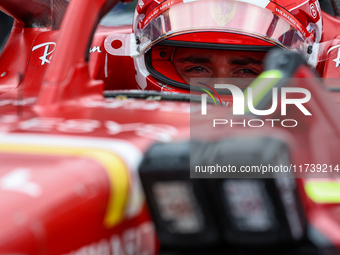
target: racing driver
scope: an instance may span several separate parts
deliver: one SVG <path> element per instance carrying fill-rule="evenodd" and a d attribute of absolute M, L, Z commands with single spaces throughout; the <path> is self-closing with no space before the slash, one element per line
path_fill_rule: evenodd
<path fill-rule="evenodd" d="M 134 17 L 133 28 L 138 56 L 134 58 L 136 73 L 136 80 L 140 89 L 157 90 L 168 90 L 188 93 L 191 78 L 248 78 L 255 79 L 263 70 L 263 60 L 266 53 L 271 49 L 277 47 L 301 53 L 312 67 L 317 65 L 316 55 L 318 50 L 313 50 L 320 41 L 322 33 L 322 20 L 320 6 L 318 0 L 301 0 L 297 1 L 289 0 L 180 0 L 166 0 L 162 2 L 155 0 L 139 0 Z M 240 84 L 240 88 L 245 88 L 249 83 Z"/>

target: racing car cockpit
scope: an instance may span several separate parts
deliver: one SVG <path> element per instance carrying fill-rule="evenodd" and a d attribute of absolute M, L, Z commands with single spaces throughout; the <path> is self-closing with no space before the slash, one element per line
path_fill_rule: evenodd
<path fill-rule="evenodd" d="M 339 51 L 340 19 L 336 17 L 338 0 L 321 0 L 321 5 L 329 14 L 321 11 L 318 1 L 187 0 L 139 1 L 130 24 L 125 24 L 115 11 L 102 18 L 119 1 L 93 0 L 38 0 L 34 1 L 0 0 L 0 7 L 17 19 L 0 58 L 0 152 L 1 160 L 0 187 L 6 194 L 0 198 L 19 206 L 26 214 L 14 210 L 14 214 L 6 213 L 6 226 L 13 231 L 0 228 L 0 253 L 9 254 L 219 254 L 329 254 L 340 249 L 339 182 L 340 121 L 329 92 L 339 101 L 336 88 L 326 89 L 320 78 L 339 77 Z M 252 79 L 243 87 L 230 84 L 210 84 L 209 78 Z M 234 99 L 230 105 L 219 93 L 227 85 Z M 204 86 L 192 91 L 191 79 L 201 79 Z M 15 174 L 3 177 L 2 172 L 20 169 Z M 157 240 L 153 234 L 154 225 L 158 235 Z"/>
<path fill-rule="evenodd" d="M 95 33 L 89 49 L 90 73 L 93 78 L 103 80 L 105 85 L 105 90 L 138 89 L 188 92 L 188 88 L 183 83 L 183 71 L 177 71 L 173 64 L 168 64 L 169 58 L 178 55 L 178 50 L 175 55 L 170 50 L 178 40 L 180 47 L 202 43 L 194 48 L 201 47 L 214 48 L 221 35 L 225 36 L 224 43 L 229 41 L 229 49 L 241 53 L 240 45 L 245 48 L 255 50 L 260 54 L 259 47 L 263 47 L 262 52 L 269 50 L 274 45 L 278 46 L 277 42 L 267 43 L 252 37 L 244 38 L 240 35 L 230 34 L 226 33 L 204 34 L 203 32 L 190 36 L 196 27 L 201 25 L 192 19 L 194 26 L 185 28 L 188 36 L 176 34 L 177 37 L 166 38 L 154 30 L 151 39 L 150 23 L 157 27 L 167 25 L 162 23 L 157 24 L 148 20 L 145 24 L 139 23 L 145 11 L 149 12 L 152 8 L 144 6 L 136 8 L 140 13 L 136 17 L 134 23 L 135 28 L 132 27 L 134 6 L 138 4 L 135 1 L 127 5 L 117 6 L 103 18 Z M 54 4 L 52 16 L 41 16 L 45 9 L 37 8 L 32 4 L 23 11 L 19 11 L 12 6 L 15 2 L 10 1 L 2 5 L 3 10 L 17 19 L 6 47 L 3 51 L 0 63 L 2 79 L 7 86 L 1 86 L 4 92 L 17 88 L 25 76 L 32 77 L 24 81 L 41 80 L 52 58 L 56 45 L 56 40 L 61 20 L 66 8 L 68 1 L 58 1 Z M 339 10 L 336 0 L 320 0 L 320 6 L 323 11 L 322 19 L 316 27 L 322 23 L 323 30 L 316 33 L 316 39 L 320 41 L 319 50 L 315 48 L 313 54 L 307 54 L 309 44 L 303 53 L 312 61 L 318 61 L 314 65 L 319 75 L 324 78 L 338 78 L 337 49 L 337 37 L 339 33 L 339 21 L 336 17 Z M 216 16 L 227 15 L 219 22 L 226 22 L 232 27 L 227 14 L 221 7 L 209 10 Z M 32 91 L 39 89 L 35 83 L 22 86 Z M 17 59 L 15 66 L 7 66 L 7 58 Z M 148 44 L 142 40 L 140 46 L 136 45 L 136 39 L 143 40 L 143 36 L 149 40 Z M 247 30 L 250 25 L 238 23 L 239 29 Z M 272 25 L 282 22 L 278 19 L 267 21 Z M 262 70 L 249 70 L 244 71 L 253 74 L 258 73 Z M 263 32 L 255 30 L 251 33 L 255 35 Z M 283 44 L 288 43 L 283 38 L 278 38 Z M 19 47 L 26 50 L 19 52 L 15 49 Z M 313 19 L 312 13 L 304 16 Z M 152 46 L 156 43 L 157 45 L 149 50 L 150 41 Z M 308 33 L 305 31 L 299 31 L 295 34 Z M 22 16 L 26 12 L 32 13 L 28 16 Z M 140 48 L 139 53 L 135 51 L 137 46 Z M 307 22 L 300 16 L 301 22 Z M 168 37 L 171 33 L 165 30 Z M 177 27 L 182 31 L 185 27 Z M 319 51 L 318 58 L 314 55 Z M 146 28 L 136 28 L 142 25 Z M 299 46 L 295 43 L 296 51 Z M 165 19 L 171 21 L 172 17 Z M 136 34 L 132 36 L 133 29 Z M 236 26 L 231 30 L 236 31 Z M 270 33 L 268 29 L 264 33 Z M 253 38 L 254 42 L 248 40 Z M 307 27 L 307 23 L 303 26 Z M 307 13 L 311 10 L 302 13 Z"/>

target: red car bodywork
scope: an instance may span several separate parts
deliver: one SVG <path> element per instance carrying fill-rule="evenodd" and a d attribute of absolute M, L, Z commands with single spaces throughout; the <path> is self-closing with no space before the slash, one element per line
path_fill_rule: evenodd
<path fill-rule="evenodd" d="M 48 66 L 54 54 L 55 44 L 44 45 L 47 43 L 56 43 L 60 30 L 52 30 L 46 27 L 40 28 L 24 28 L 23 24 L 16 22 L 12 30 L 11 35 L 0 59 L 1 81 L 2 85 L 0 89 L 0 93 L 17 93 L 12 90 L 16 88 L 24 81 L 22 88 L 27 94 L 36 94 L 39 90 L 46 72 Z M 134 77 L 135 73 L 132 57 L 126 56 L 114 56 L 106 52 L 104 45 L 105 38 L 112 34 L 130 34 L 133 28 L 129 25 L 112 27 L 98 26 L 91 44 L 90 51 L 90 60 L 89 64 L 91 77 L 95 79 L 99 79 L 103 81 L 105 90 L 128 89 L 139 89 Z M 340 19 L 332 16 L 323 12 L 324 33 L 321 42 L 337 39 L 340 32 Z M 334 63 L 333 59 L 329 59 L 318 66 L 318 72 L 324 78 L 339 78 L 339 71 Z M 66 55 L 62 56 L 67 59 L 71 59 L 72 43 L 63 43 L 64 50 Z M 147 90 L 168 90 L 162 86 L 156 86 L 148 82 Z M 82 27 L 80 35 L 76 38 L 86 38 L 85 29 L 85 24 L 77 24 Z M 80 27 L 73 28 L 69 26 L 67 31 L 74 31 Z M 77 42 L 75 41 L 77 52 L 81 52 Z M 47 56 L 43 58 L 45 49 L 47 52 Z M 67 61 L 63 60 L 66 66 Z M 62 43 L 59 40 L 58 45 Z M 45 46 L 49 46 L 48 50 Z M 169 90 L 174 92 L 174 89 Z"/>
<path fill-rule="evenodd" d="M 0 254 L 71 254 L 75 253 L 90 254 L 155 254 L 158 250 L 156 236 L 141 189 L 136 172 L 143 155 L 153 143 L 190 140 L 190 103 L 104 99 L 103 90 L 139 88 L 134 79 L 134 68 L 132 58 L 113 56 L 105 52 L 104 41 L 110 33 L 131 33 L 131 26 L 113 27 L 97 27 L 91 46 L 90 61 L 86 61 L 89 40 L 95 27 L 98 14 L 106 4 L 106 0 L 71 0 L 60 30 L 27 27 L 21 22 L 16 22 L 0 59 L 0 154 L 1 170 L 0 175 L 1 203 Z M 325 165 L 335 165 L 340 163 L 338 153 L 340 146 L 340 125 L 335 108 L 336 103 L 330 103 L 329 96 L 318 84 L 310 84 L 309 88 L 315 100 L 306 106 L 312 110 L 314 118 L 306 120 L 293 111 L 287 115 L 298 118 L 307 125 L 307 129 L 284 132 L 293 152 L 292 162 L 297 165 L 310 162 L 317 153 L 328 151 L 319 157 Z M 298 179 L 297 183 L 308 222 L 340 249 L 340 220 L 337 213 L 338 203 L 318 201 L 305 190 L 310 179 Z M 324 13 L 324 40 L 335 39 L 340 32 L 340 20 Z M 319 70 L 323 77 L 339 78 L 340 73 L 331 58 Z M 294 74 L 298 78 L 314 77 L 308 68 L 302 67 Z M 319 139 L 315 134 L 322 133 L 326 126 L 332 136 Z M 33 1 L 21 4 L 42 6 L 40 2 Z M 29 10 L 34 17 L 41 11 L 33 8 Z M 6 10 L 6 5 L 16 1 L 4 1 L 0 3 Z M 11 9 L 11 14 L 15 17 L 19 16 L 19 11 Z M 154 90 L 162 90 L 162 87 L 149 87 Z M 324 181 L 338 184 L 334 179 Z M 338 95 L 334 92 L 333 97 L 339 101 Z M 249 131 L 238 130 L 240 135 Z"/>

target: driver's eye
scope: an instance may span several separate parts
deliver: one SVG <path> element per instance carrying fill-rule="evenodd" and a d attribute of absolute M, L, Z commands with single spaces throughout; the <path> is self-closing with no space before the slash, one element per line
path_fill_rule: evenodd
<path fill-rule="evenodd" d="M 250 74 L 256 74 L 257 76 L 258 72 L 256 72 L 250 69 L 243 69 L 238 71 L 239 73 Z"/>
<path fill-rule="evenodd" d="M 188 73 L 191 72 L 207 72 L 207 70 L 205 68 L 198 66 L 190 68 L 184 71 Z"/>

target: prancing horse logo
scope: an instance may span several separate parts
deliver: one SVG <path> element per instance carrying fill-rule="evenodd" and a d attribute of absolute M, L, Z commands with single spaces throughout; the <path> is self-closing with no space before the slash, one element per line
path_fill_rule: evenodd
<path fill-rule="evenodd" d="M 210 12 L 212 17 L 216 23 L 220 26 L 224 26 L 231 21 L 234 17 L 236 13 L 237 9 L 237 5 L 233 3 L 227 2 L 223 2 L 225 3 L 220 3 L 218 4 L 214 3 L 210 4 Z"/>

